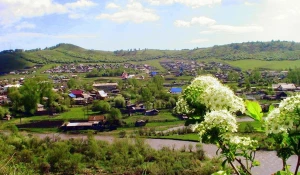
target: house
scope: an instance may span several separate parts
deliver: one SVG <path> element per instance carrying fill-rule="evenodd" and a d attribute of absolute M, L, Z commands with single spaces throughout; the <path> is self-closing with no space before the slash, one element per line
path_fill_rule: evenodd
<path fill-rule="evenodd" d="M 67 95 L 71 98 L 75 98 L 77 97 L 73 94 L 71 93 Z"/>
<path fill-rule="evenodd" d="M 170 89 L 170 93 L 175 94 L 180 94 L 182 92 L 182 88 L 178 87 L 173 87 Z"/>
<path fill-rule="evenodd" d="M 43 107 L 45 106 L 41 104 L 37 104 L 37 112 L 41 112 L 47 110 Z"/>
<path fill-rule="evenodd" d="M 296 86 L 293 84 L 282 84 L 278 86 L 280 87 L 276 88 L 281 91 L 291 91 L 296 90 Z"/>
<path fill-rule="evenodd" d="M 140 120 L 139 120 L 135 122 L 135 127 L 138 127 L 145 126 L 148 121 Z"/>
<path fill-rule="evenodd" d="M 99 115 L 95 116 L 89 116 L 88 119 L 89 122 L 105 122 L 106 121 L 106 117 L 103 115 Z"/>
<path fill-rule="evenodd" d="M 281 91 L 282 92 L 276 92 L 276 96 L 275 94 L 276 98 L 277 99 L 283 99 L 287 98 L 287 94 L 285 92 Z"/>
<path fill-rule="evenodd" d="M 87 102 L 88 101 L 84 98 L 73 98 L 74 101 L 76 105 L 85 105 Z"/>
<path fill-rule="evenodd" d="M 151 72 L 150 73 L 151 78 L 152 77 L 157 75 L 159 73 L 154 71 L 153 71 Z"/>
<path fill-rule="evenodd" d="M 182 114 L 178 116 L 181 120 L 187 120 L 189 118 L 186 114 Z"/>
<path fill-rule="evenodd" d="M 286 91 L 293 91 L 297 89 L 295 85 L 294 84 L 280 83 L 278 84 L 272 84 L 272 88 L 273 90 Z"/>
<path fill-rule="evenodd" d="M 100 90 L 99 92 L 98 90 L 97 97 L 98 98 L 102 100 L 106 99 L 108 96 L 109 95 L 102 90 Z"/>
<path fill-rule="evenodd" d="M 81 90 L 72 90 L 71 93 L 77 97 L 75 98 L 84 98 L 83 93 L 83 91 Z"/>
<path fill-rule="evenodd" d="M 252 95 L 246 95 L 246 100 L 256 101 L 256 98 Z"/>
<path fill-rule="evenodd" d="M 8 84 L 10 85 L 6 85 L 3 87 L 3 91 L 6 92 L 7 92 L 8 89 L 13 87 L 18 88 L 22 85 L 18 84 Z"/>
<path fill-rule="evenodd" d="M 94 82 L 93 87 L 100 90 L 110 91 L 114 89 L 117 89 L 118 83 L 95 83 Z"/>
<path fill-rule="evenodd" d="M 147 110 L 145 113 L 145 115 L 149 116 L 158 115 L 159 111 L 157 109 L 153 109 L 151 110 Z"/>
<path fill-rule="evenodd" d="M 10 117 L 12 116 L 8 114 L 4 116 L 6 117 L 3 118 L 3 120 L 11 120 L 12 117 Z"/>
<path fill-rule="evenodd" d="M 111 93 L 120 93 L 120 90 L 118 89 L 115 89 L 111 90 Z"/>
<path fill-rule="evenodd" d="M 129 113 L 137 113 L 135 112 L 145 113 L 146 111 L 146 109 L 144 105 L 142 104 L 129 104 L 131 105 L 127 105 L 126 108 L 127 108 Z"/>

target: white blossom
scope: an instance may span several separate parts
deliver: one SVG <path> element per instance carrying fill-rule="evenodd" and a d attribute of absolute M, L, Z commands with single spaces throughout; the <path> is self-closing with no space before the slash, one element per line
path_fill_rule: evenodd
<path fill-rule="evenodd" d="M 199 133 L 200 137 L 201 137 L 208 131 L 214 128 L 216 128 L 219 130 L 220 134 L 224 134 L 229 132 L 236 132 L 238 127 L 237 124 L 236 119 L 231 113 L 226 110 L 221 110 L 219 111 L 212 111 L 208 113 L 204 116 L 204 121 L 199 124 L 198 123 L 196 127 L 194 127 Z"/>
<path fill-rule="evenodd" d="M 268 134 L 275 133 L 273 134 L 287 133 L 289 129 L 293 129 L 294 126 L 296 122 L 299 122 L 299 113 L 296 112 L 298 111 L 299 112 L 300 108 L 300 95 L 296 95 L 287 98 L 281 101 L 280 105 L 279 103 L 279 108 L 275 108 L 274 110 L 269 113 L 265 120 L 266 130 L 267 134 Z"/>
<path fill-rule="evenodd" d="M 176 105 L 181 105 L 179 106 L 187 105 L 191 105 L 195 108 L 201 106 L 205 106 L 207 111 L 222 110 L 227 110 L 233 113 L 234 112 L 240 111 L 243 113 L 245 112 L 245 108 L 243 100 L 235 95 L 233 91 L 229 87 L 225 86 L 217 79 L 211 76 L 199 76 L 193 80 L 191 84 L 184 90 L 182 98 L 185 100 L 180 99 Z M 186 110 L 182 107 L 179 107 L 176 111 L 180 113 L 179 109 Z M 191 112 L 192 110 L 188 111 Z"/>

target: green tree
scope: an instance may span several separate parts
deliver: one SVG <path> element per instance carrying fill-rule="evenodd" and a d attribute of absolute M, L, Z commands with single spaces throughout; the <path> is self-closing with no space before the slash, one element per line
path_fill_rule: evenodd
<path fill-rule="evenodd" d="M 232 71 L 228 73 L 228 80 L 233 81 L 238 81 L 239 77 L 239 76 L 238 72 L 234 71 Z"/>
<path fill-rule="evenodd" d="M 24 109 L 22 101 L 22 95 L 19 90 L 18 88 L 9 88 L 8 91 L 8 97 L 11 101 L 11 106 L 12 112 L 15 116 L 18 112 L 25 110 Z"/>
<path fill-rule="evenodd" d="M 36 112 L 37 106 L 38 103 L 42 103 L 44 99 L 44 97 L 48 97 L 47 98 L 46 106 L 51 106 L 56 98 L 54 93 L 52 89 L 53 89 L 52 83 L 51 83 L 40 78 L 34 78 L 30 79 L 27 79 L 24 83 L 20 88 L 19 90 L 22 95 L 21 102 L 24 106 L 24 109 L 27 114 L 33 114 Z"/>
<path fill-rule="evenodd" d="M 300 84 L 300 68 L 297 68 L 289 70 L 288 74 L 287 75 L 287 79 L 291 82 L 296 84 Z"/>
<path fill-rule="evenodd" d="M 114 103 L 116 108 L 121 108 L 125 107 L 125 98 L 123 96 L 119 95 L 118 96 L 114 98 Z"/>
<path fill-rule="evenodd" d="M 97 100 L 93 101 L 92 107 L 92 111 L 99 111 L 101 113 L 106 113 L 110 111 L 111 107 L 111 106 L 107 101 L 101 100 Z"/>
<path fill-rule="evenodd" d="M 150 101 L 152 96 L 151 91 L 148 89 L 150 88 L 144 87 L 142 89 L 141 87 L 141 92 L 142 100 L 145 102 Z"/>
<path fill-rule="evenodd" d="M 71 78 L 67 83 L 67 85 L 69 89 L 73 89 L 78 87 L 78 81 L 77 81 L 73 78 Z"/>
<path fill-rule="evenodd" d="M 8 109 L 5 108 L 0 106 L 0 118 L 4 118 L 7 114 L 10 114 L 8 110 Z"/>
<path fill-rule="evenodd" d="M 108 118 L 108 121 L 111 121 L 120 120 L 122 116 L 121 111 L 117 108 L 111 108 Z"/>

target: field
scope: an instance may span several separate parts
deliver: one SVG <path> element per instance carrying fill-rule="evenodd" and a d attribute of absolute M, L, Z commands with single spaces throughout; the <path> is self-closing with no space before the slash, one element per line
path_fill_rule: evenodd
<path fill-rule="evenodd" d="M 285 70 L 291 68 L 293 69 L 294 68 L 298 65 L 300 65 L 300 60 L 290 61 L 285 60 L 283 61 L 271 61 L 253 60 L 239 60 L 237 61 L 225 61 L 225 63 L 229 64 L 232 66 L 241 68 L 243 70 L 247 70 L 257 68 L 262 68 L 272 70 Z"/>

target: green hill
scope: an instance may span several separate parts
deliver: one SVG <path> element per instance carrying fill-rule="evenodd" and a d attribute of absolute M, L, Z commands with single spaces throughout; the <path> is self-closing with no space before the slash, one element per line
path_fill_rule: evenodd
<path fill-rule="evenodd" d="M 116 63 L 154 60 L 159 59 L 188 59 L 204 61 L 209 60 L 219 60 L 230 64 L 231 61 L 246 62 L 243 60 L 277 61 L 290 60 L 300 60 L 300 43 L 283 41 L 273 41 L 269 42 L 256 42 L 236 43 L 225 45 L 209 47 L 210 48 L 197 48 L 190 50 L 186 49 L 180 50 L 156 50 L 148 49 L 138 50 L 134 49 L 130 50 L 118 50 L 113 52 L 109 51 L 89 50 L 70 44 L 59 44 L 55 46 L 47 48 L 43 50 L 39 49 L 27 50 L 28 51 L 16 50 L 4 51 L 0 52 L 0 68 L 1 72 L 19 69 L 37 64 L 50 64 L 57 63 L 61 64 L 78 63 Z M 236 67 L 237 62 L 233 63 Z"/>

